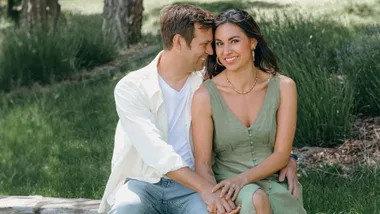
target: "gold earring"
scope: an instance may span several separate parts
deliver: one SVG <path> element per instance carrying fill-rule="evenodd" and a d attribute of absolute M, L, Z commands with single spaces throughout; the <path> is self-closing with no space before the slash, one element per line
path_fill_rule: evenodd
<path fill-rule="evenodd" d="M 255 61 L 255 54 L 254 50 L 252 51 L 253 61 Z"/>
<path fill-rule="evenodd" d="M 223 66 L 223 65 L 220 61 L 218 57 L 216 57 L 217 64 L 221 66 Z"/>

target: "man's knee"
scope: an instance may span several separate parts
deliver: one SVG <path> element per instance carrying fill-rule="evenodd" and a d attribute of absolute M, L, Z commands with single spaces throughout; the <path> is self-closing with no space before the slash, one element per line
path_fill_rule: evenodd
<path fill-rule="evenodd" d="M 268 196 L 263 190 L 259 189 L 253 194 L 252 200 L 253 204 L 256 209 L 267 209 L 269 205 L 270 208 L 269 196 L 268 198 Z"/>
<path fill-rule="evenodd" d="M 114 205 L 109 213 L 110 214 L 120 214 L 129 213 L 134 214 L 145 213 L 150 209 L 149 205 L 145 203 L 145 204 L 138 201 L 129 202 L 125 201 Z"/>

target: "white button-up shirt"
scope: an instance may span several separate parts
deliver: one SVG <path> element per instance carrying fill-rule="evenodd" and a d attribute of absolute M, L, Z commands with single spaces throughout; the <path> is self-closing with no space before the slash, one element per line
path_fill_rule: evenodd
<path fill-rule="evenodd" d="M 113 155 L 112 160 L 111 174 L 107 183 L 106 188 L 99 209 L 99 213 L 107 212 L 114 203 L 116 191 L 124 184 L 126 178 L 137 179 L 153 183 L 157 182 L 167 173 L 187 166 L 186 162 L 174 150 L 168 143 L 168 125 L 167 116 L 164 105 L 162 92 L 159 85 L 157 65 L 162 51 L 149 65 L 134 72 L 130 73 L 119 81 L 115 88 L 114 92 L 117 112 L 119 119 L 116 129 Z M 185 117 L 188 140 L 193 148 L 190 130 L 191 122 L 191 104 L 192 96 L 202 83 L 203 78 L 200 72 L 193 72 L 189 77 L 191 94 L 186 105 Z"/>

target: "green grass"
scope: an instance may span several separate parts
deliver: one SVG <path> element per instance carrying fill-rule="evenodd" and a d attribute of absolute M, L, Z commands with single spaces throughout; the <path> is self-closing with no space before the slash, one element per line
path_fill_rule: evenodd
<path fill-rule="evenodd" d="M 339 167 L 325 167 L 317 171 L 312 171 L 307 174 L 307 177 L 301 177 L 300 182 L 303 184 L 304 200 L 305 207 L 308 213 L 331 214 L 371 214 L 380 213 L 380 171 L 378 167 L 372 168 L 358 166 L 353 168 L 349 176 L 343 176 Z"/>
<path fill-rule="evenodd" d="M 113 97 L 113 91 L 118 79 L 103 79 L 98 81 L 85 83 L 81 82 L 52 89 L 47 92 L 27 92 L 20 94 L 0 94 L 0 137 L 1 141 L 0 160 L 0 195 L 27 195 L 38 194 L 47 196 L 100 198 L 110 171 L 110 164 L 113 146 L 114 132 L 117 120 Z M 154 56 L 150 56 L 143 61 L 137 62 L 139 66 L 148 63 Z M 137 64 L 130 64 L 128 70 L 136 69 Z"/>
<path fill-rule="evenodd" d="M 1 194 L 10 195 L 22 195 L 37 194 L 64 197 L 98 197 L 102 194 L 99 187 L 104 186 L 105 178 L 109 171 L 110 156 L 112 151 L 113 139 L 113 131 L 116 124 L 116 115 L 112 104 L 114 100 L 112 96 L 114 81 L 104 80 L 104 83 L 78 84 L 55 90 L 48 93 L 22 95 L 17 97 L 7 98 L 3 97 L 3 101 L 1 107 L 2 111 L 0 137 L 2 141 L 0 183 Z"/>
<path fill-rule="evenodd" d="M 339 66 L 339 72 L 343 75 L 345 75 L 347 80 L 352 84 L 355 92 L 355 109 L 357 113 L 361 113 L 367 115 L 380 116 L 380 71 L 380 64 L 377 59 L 380 59 L 380 25 L 366 29 L 362 29 L 360 35 L 347 44 L 341 49 L 337 51 L 337 59 Z"/>
<path fill-rule="evenodd" d="M 317 19 L 311 16 L 301 14 L 295 11 L 291 16 L 287 14 L 280 13 L 276 13 L 273 21 L 259 22 L 260 26 L 269 46 L 273 48 L 278 57 L 280 70 L 286 75 L 292 78 L 297 83 L 298 99 L 298 112 L 297 131 L 294 144 L 299 147 L 306 146 L 325 146 L 330 147 L 342 143 L 351 133 L 352 116 L 354 105 L 354 98 L 352 86 L 346 81 L 341 81 L 336 74 L 339 68 L 337 61 L 337 49 L 348 43 L 351 39 L 355 37 L 355 32 L 337 23 L 326 18 L 322 19 Z"/>

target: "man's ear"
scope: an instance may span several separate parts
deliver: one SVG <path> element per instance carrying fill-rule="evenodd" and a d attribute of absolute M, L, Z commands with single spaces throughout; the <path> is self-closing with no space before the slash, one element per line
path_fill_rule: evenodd
<path fill-rule="evenodd" d="M 257 39 L 254 38 L 250 38 L 251 42 L 251 50 L 255 50 L 258 43 Z"/>
<path fill-rule="evenodd" d="M 179 34 L 175 34 L 177 35 L 174 35 L 172 42 L 173 40 L 173 48 L 179 50 L 180 50 L 184 47 L 184 43 L 186 46 L 186 42 L 185 42 L 183 37 Z"/>

